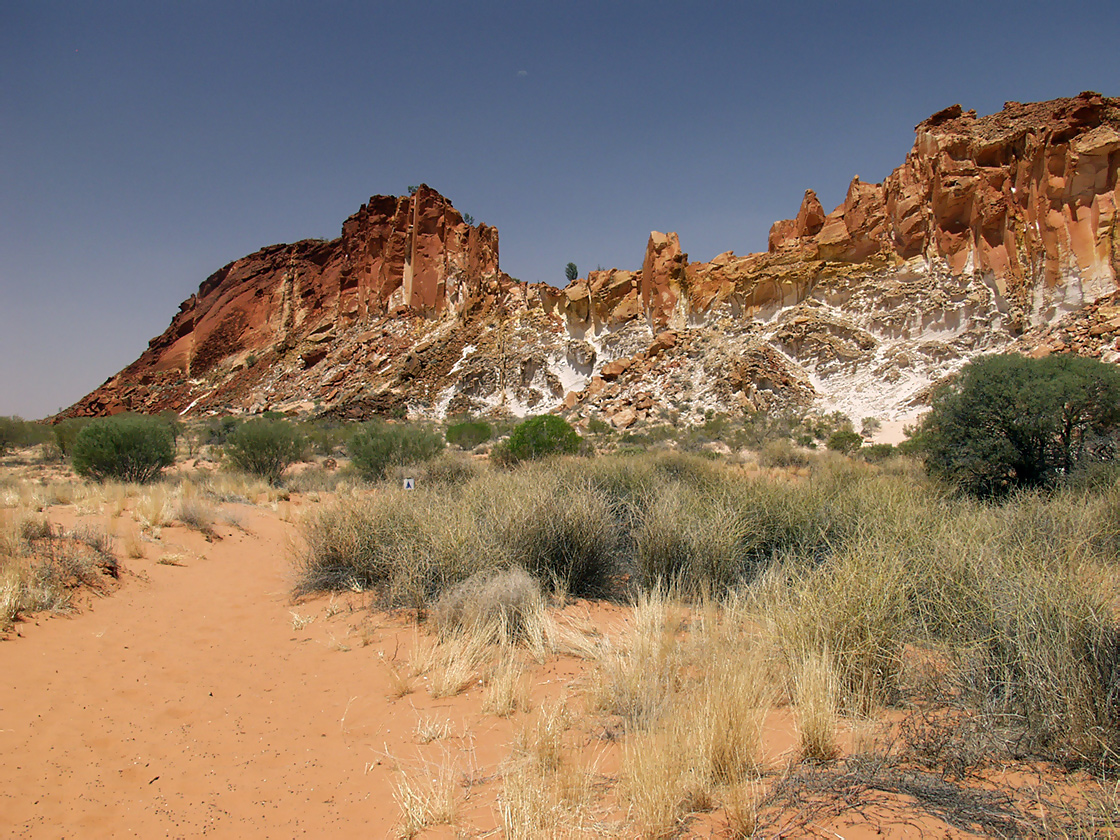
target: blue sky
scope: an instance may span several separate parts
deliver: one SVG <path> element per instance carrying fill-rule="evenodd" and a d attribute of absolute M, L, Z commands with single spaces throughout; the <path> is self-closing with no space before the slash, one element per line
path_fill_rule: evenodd
<path fill-rule="evenodd" d="M 78 399 L 139 355 L 207 274 L 266 244 L 338 235 L 342 221 L 374 193 L 398 194 L 423 181 L 501 232 L 501 268 L 521 280 L 563 283 L 563 265 L 638 268 L 650 229 L 677 231 L 691 259 L 763 250 L 771 222 L 795 214 L 804 188 L 815 188 L 827 210 L 839 203 L 852 176 L 878 182 L 903 160 L 918 121 L 955 101 L 989 114 L 1009 99 L 1033 101 L 1093 90 L 1120 96 L 1120 2 L 767 3 L 457 2 L 60 2 L 5 0 L 0 6 L 0 413 L 42 417 Z"/>

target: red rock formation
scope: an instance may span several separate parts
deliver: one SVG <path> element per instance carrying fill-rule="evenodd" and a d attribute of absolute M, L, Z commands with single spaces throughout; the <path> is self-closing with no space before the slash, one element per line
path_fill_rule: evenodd
<path fill-rule="evenodd" d="M 1114 304 L 1120 265 L 1120 100 L 1086 92 L 1077 97 L 1033 104 L 1007 103 L 1002 112 L 983 118 L 954 105 L 921 122 L 907 160 L 879 185 L 853 179 L 843 202 L 827 215 L 812 190 L 806 190 L 796 218 L 774 223 L 767 252 L 739 257 L 728 251 L 705 263 L 689 263 L 675 233 L 651 233 L 640 271 L 597 270 L 563 288 L 518 283 L 499 272 L 497 229 L 467 224 L 446 199 L 424 185 L 409 197 L 376 196 L 345 222 L 339 239 L 272 246 L 230 264 L 207 279 L 139 359 L 69 410 L 67 415 L 162 410 L 194 411 L 327 410 L 345 417 L 405 408 L 427 414 L 469 411 L 599 410 L 626 427 L 672 405 L 751 410 L 807 401 L 815 393 L 841 401 L 900 405 L 974 354 L 1009 347 L 1019 331 L 1021 349 L 1120 357 Z"/>
<path fill-rule="evenodd" d="M 819 232 L 804 226 L 805 204 L 797 219 L 777 222 L 770 233 L 770 252 L 795 248 L 804 258 L 857 263 L 879 253 L 907 259 L 920 255 L 943 263 L 953 275 L 972 270 L 990 273 L 1015 310 L 1021 325 L 1032 316 L 1080 305 L 1111 289 L 1120 270 L 1116 212 L 1120 199 L 1116 177 L 1120 150 L 1120 101 L 1089 92 L 1077 97 L 1033 104 L 1007 103 L 1001 113 L 981 118 L 955 104 L 916 126 L 916 142 L 905 163 L 880 184 L 865 184 L 854 178 L 844 202 L 827 216 Z"/>
<path fill-rule="evenodd" d="M 149 343 L 149 349 L 134 363 L 70 410 L 71 414 L 115 413 L 126 410 L 183 409 L 194 389 L 182 387 L 185 380 L 207 376 L 218 364 L 245 370 L 246 362 L 296 353 L 302 368 L 312 367 L 326 356 L 327 349 L 355 324 L 392 315 L 419 315 L 433 319 L 449 313 L 460 316 L 504 298 L 513 282 L 499 272 L 497 231 L 494 227 L 468 225 L 447 199 L 424 184 L 408 197 L 375 196 L 344 222 L 341 237 L 331 241 L 309 240 L 266 248 L 225 266 L 202 283 L 197 293 L 183 303 L 167 330 Z"/>

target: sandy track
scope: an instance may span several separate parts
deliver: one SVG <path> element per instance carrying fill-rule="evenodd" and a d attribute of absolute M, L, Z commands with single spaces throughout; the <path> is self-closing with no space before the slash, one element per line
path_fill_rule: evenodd
<path fill-rule="evenodd" d="M 22 637 L 0 643 L 0 744 L 4 757 L 0 788 L 0 835 L 18 837 L 171 836 L 389 836 L 398 819 L 386 754 L 415 759 L 412 733 L 421 710 L 459 720 L 469 700 L 434 702 L 424 693 L 386 702 L 387 672 L 377 661 L 376 650 L 408 642 L 413 632 L 405 627 L 380 629 L 372 647 L 347 652 L 345 617 L 313 623 L 303 632 L 293 632 L 288 545 L 293 528 L 267 510 L 239 507 L 244 532 L 223 526 L 224 539 L 212 543 L 181 527 L 164 529 L 162 543 L 183 556 L 183 566 L 158 565 L 159 552 L 149 547 L 150 560 L 129 560 L 122 588 L 68 618 L 40 618 L 18 627 Z M 510 725 L 492 720 L 468 723 L 475 731 L 474 754 L 498 761 Z"/>

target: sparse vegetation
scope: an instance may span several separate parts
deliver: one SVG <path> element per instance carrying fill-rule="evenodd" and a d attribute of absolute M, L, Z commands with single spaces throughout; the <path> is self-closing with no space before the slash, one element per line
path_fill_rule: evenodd
<path fill-rule="evenodd" d="M 104 586 L 105 576 L 116 577 L 119 572 L 112 539 L 101 530 L 89 527 L 61 528 L 51 525 L 44 515 L 12 515 L 0 510 L 0 631 L 8 629 L 21 615 L 43 611 L 63 611 L 70 608 L 75 592 L 82 588 L 101 590 Z"/>
<path fill-rule="evenodd" d="M 466 607 L 516 628 L 526 586 L 502 575 L 521 567 L 550 592 L 620 596 L 672 586 L 679 596 L 697 603 L 741 593 L 754 622 L 765 627 L 785 662 L 787 691 L 797 707 L 807 756 L 830 754 L 834 715 L 867 715 L 908 696 L 907 651 L 936 648 L 943 664 L 938 679 L 965 700 L 971 716 L 990 716 L 1015 730 L 1020 749 L 1057 758 L 1102 761 L 1120 749 L 1120 662 L 1116 656 L 1120 628 L 1110 607 L 1117 589 L 1111 570 L 1119 547 L 1114 509 L 1119 488 L 1060 491 L 1055 497 L 1024 495 L 997 509 L 946 494 L 940 485 L 904 470 L 881 471 L 847 458 L 816 456 L 810 481 L 751 478 L 709 459 L 680 454 L 526 464 L 512 472 L 486 471 L 464 484 L 408 492 L 388 490 L 368 500 L 330 505 L 306 528 L 300 591 L 355 587 L 379 590 L 389 603 L 435 610 L 439 627 L 475 624 Z M 611 654 L 603 663 L 615 688 L 604 708 L 646 727 L 673 697 L 672 632 L 650 633 L 670 646 L 661 652 Z"/>
<path fill-rule="evenodd" d="M 326 610 L 301 602 L 280 615 L 304 643 L 331 634 L 330 650 L 347 650 L 331 617 L 372 604 L 410 612 L 365 624 L 362 638 L 389 671 L 378 689 L 410 716 L 404 728 L 409 745 L 473 754 L 472 735 L 422 705 L 460 694 L 515 734 L 506 763 L 468 771 L 451 761 L 392 771 L 403 836 L 471 819 L 479 789 L 496 797 L 496 817 L 507 836 L 681 836 L 697 822 L 732 836 L 798 831 L 794 811 L 809 824 L 827 797 L 888 794 L 987 832 L 1088 836 L 1115 828 L 1115 777 L 1120 753 L 1119 484 L 1108 465 L 1042 489 L 1011 493 L 997 504 L 955 493 L 893 447 L 862 446 L 858 459 L 794 446 L 788 434 L 760 441 L 764 451 L 712 457 L 707 442 L 739 439 L 747 425 L 714 414 L 697 451 L 523 461 L 506 470 L 451 450 L 407 469 L 418 489 L 404 492 L 397 481 L 369 488 L 345 470 L 346 492 L 330 499 L 325 468 L 279 487 L 223 470 L 139 486 L 48 481 L 20 484 L 0 476 L 0 626 L 37 610 L 67 608 L 79 586 L 102 588 L 115 565 L 110 538 L 92 528 L 60 529 L 38 508 L 68 503 L 80 517 L 104 516 L 134 559 L 176 519 L 207 534 L 228 502 L 278 503 L 300 529 L 297 594 L 346 589 Z M 997 763 L 1041 759 L 1112 779 L 1066 814 L 1049 809 L 1046 826 L 998 790 L 969 789 L 969 779 Z M 601 635 L 579 618 L 582 596 L 606 597 L 632 606 Z M 775 714 L 796 727 L 798 751 L 776 761 L 763 742 Z M 177 576 L 201 572 L 200 554 L 148 553 L 159 572 Z M 581 670 L 578 695 L 556 703 L 545 686 L 571 666 Z M 393 621 L 414 618 L 414 642 L 395 652 Z M 888 736 L 871 727 L 886 706 L 897 725 Z M 611 771 L 598 774 L 590 752 L 611 749 Z M 319 452 L 332 452 L 345 434 L 331 428 Z M 397 480 L 403 467 L 391 462 L 376 477 Z"/>

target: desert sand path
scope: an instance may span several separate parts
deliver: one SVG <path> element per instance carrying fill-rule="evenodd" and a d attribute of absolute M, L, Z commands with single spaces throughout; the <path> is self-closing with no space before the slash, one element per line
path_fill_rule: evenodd
<path fill-rule="evenodd" d="M 421 691 L 395 701 L 387 701 L 388 675 L 377 651 L 393 652 L 414 635 L 406 626 L 375 628 L 367 648 L 346 635 L 361 614 L 323 616 L 325 603 L 292 607 L 289 543 L 295 528 L 267 509 L 237 506 L 243 530 L 222 526 L 222 539 L 212 543 L 182 527 L 163 529 L 162 543 L 183 553 L 182 567 L 155 563 L 161 553 L 149 545 L 150 559 L 125 561 L 125 583 L 110 597 L 97 599 L 72 617 L 41 618 L 19 625 L 20 636 L 0 642 L 0 748 L 4 756 L 0 796 L 0 837 L 198 837 L 391 836 L 399 818 L 387 756 L 420 761 L 414 731 L 421 716 L 451 720 L 457 732 L 471 734 L 429 746 L 445 753 L 469 752 L 469 762 L 500 762 L 509 740 L 509 722 L 469 714 L 478 697 L 435 701 Z M 303 631 L 293 631 L 292 609 L 321 615 Z"/>

